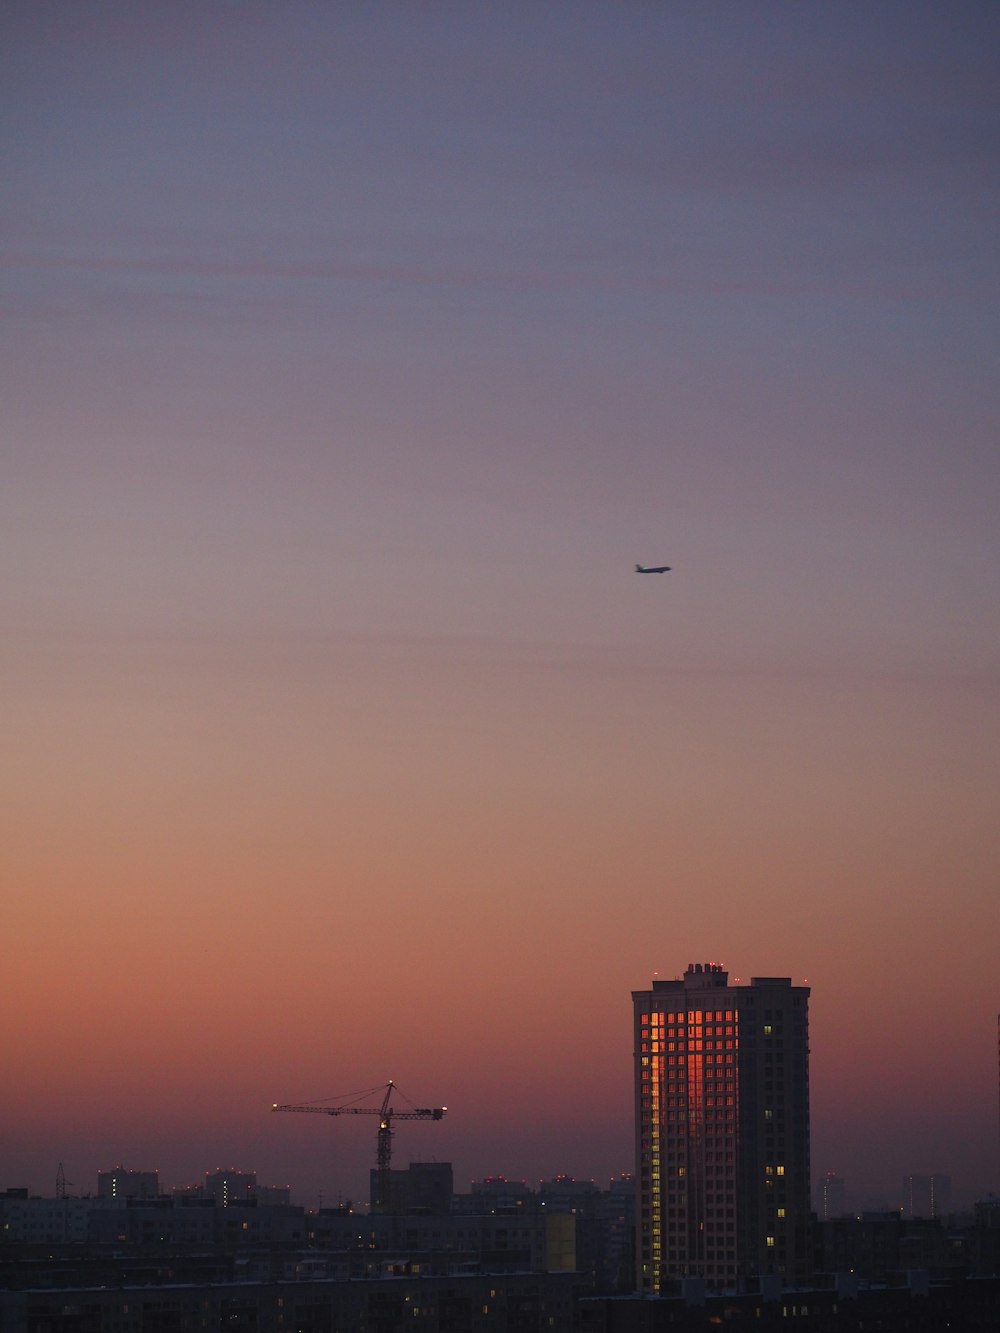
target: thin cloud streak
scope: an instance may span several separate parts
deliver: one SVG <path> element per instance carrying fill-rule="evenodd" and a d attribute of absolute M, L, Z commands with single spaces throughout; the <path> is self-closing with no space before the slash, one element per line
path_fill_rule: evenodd
<path fill-rule="evenodd" d="M 932 300 L 941 304 L 982 305 L 987 297 L 981 285 L 938 280 L 917 268 L 902 282 L 877 273 L 861 281 L 849 276 L 860 258 L 845 256 L 844 276 L 817 283 L 809 262 L 804 256 L 795 263 L 802 277 L 790 277 L 787 271 L 782 278 L 713 278 L 705 274 L 694 279 L 679 272 L 602 273 L 581 256 L 577 265 L 559 275 L 543 265 L 531 270 L 490 269 L 458 270 L 445 267 L 365 265 L 335 262 L 277 262 L 269 260 L 118 258 L 11 253 L 3 261 L 11 269 L 57 273 L 61 271 L 134 276 L 231 279 L 237 286 L 256 279 L 302 283 L 323 282 L 391 288 L 499 290 L 535 295 L 546 292 L 580 292 L 581 284 L 593 294 L 639 292 L 691 296 L 773 298 L 835 298 L 871 304 L 884 299 L 905 303 Z M 200 298 L 216 304 L 227 299 L 225 289 L 214 288 L 203 293 L 144 289 L 141 293 L 102 291 L 96 300 L 84 291 L 77 293 L 77 302 L 88 302 L 90 313 L 110 313 L 139 299 L 195 308 Z M 63 316 L 73 313 L 74 300 L 64 289 L 61 297 L 26 291 L 8 298 L 8 314 L 28 317 L 56 313 L 61 298 Z M 250 299 L 263 306 L 275 304 L 279 298 L 258 289 Z M 899 266 L 899 253 L 891 256 L 893 269 Z M 222 311 L 216 307 L 212 317 L 218 319 Z"/>

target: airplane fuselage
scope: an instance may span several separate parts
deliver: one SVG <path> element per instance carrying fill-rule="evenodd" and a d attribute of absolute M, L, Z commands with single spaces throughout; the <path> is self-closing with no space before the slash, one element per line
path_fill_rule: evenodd
<path fill-rule="evenodd" d="M 648 567 L 637 563 L 635 567 L 635 572 L 641 574 L 670 572 L 671 566 L 652 566 Z"/>

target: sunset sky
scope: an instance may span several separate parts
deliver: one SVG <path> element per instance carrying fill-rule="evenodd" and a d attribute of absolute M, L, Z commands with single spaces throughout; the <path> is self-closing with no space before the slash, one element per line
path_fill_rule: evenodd
<path fill-rule="evenodd" d="M 306 1204 L 366 1198 L 376 1123 L 269 1114 L 270 1103 L 333 1098 L 394 1079 L 414 1103 L 449 1106 L 444 1122 L 398 1126 L 394 1160 L 452 1160 L 459 1187 L 486 1175 L 607 1177 L 632 1167 L 631 991 L 713 959 L 741 978 L 785 974 L 812 987 L 813 1174 L 840 1171 L 854 1201 L 897 1200 L 904 1172 L 950 1172 L 959 1203 L 999 1187 L 997 1017 L 1000 1007 L 1000 283 L 1000 11 L 995 3 L 588 3 L 247 0 L 6 0 L 0 22 L 5 284 L 2 374 L 3 748 L 0 1012 L 0 1184 L 53 1194 L 58 1163 L 80 1193 L 117 1161 L 181 1185 L 220 1165 L 253 1169 Z M 672 564 L 671 574 L 637 578 L 636 561 Z"/>

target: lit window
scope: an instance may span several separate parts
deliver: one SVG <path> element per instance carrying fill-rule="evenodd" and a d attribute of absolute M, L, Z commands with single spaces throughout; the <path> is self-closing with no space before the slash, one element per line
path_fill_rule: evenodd
<path fill-rule="evenodd" d="M 768 1248 L 773 1248 L 775 1245 L 775 1236 L 769 1235 L 766 1239 L 766 1243 Z"/>

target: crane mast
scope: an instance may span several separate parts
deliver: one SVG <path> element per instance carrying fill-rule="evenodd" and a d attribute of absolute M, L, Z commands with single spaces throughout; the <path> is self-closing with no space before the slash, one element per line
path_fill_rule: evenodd
<path fill-rule="evenodd" d="M 389 1188 L 394 1120 L 441 1120 L 446 1113 L 447 1107 L 398 1109 L 391 1104 L 393 1093 L 399 1091 L 392 1079 L 383 1088 L 379 1087 L 348 1095 L 352 1098 L 369 1097 L 378 1092 L 384 1092 L 379 1106 L 362 1106 L 344 1103 L 332 1106 L 316 1102 L 301 1104 L 272 1104 L 272 1111 L 323 1114 L 332 1116 L 349 1115 L 374 1115 L 379 1117 L 377 1136 L 376 1169 L 377 1191 L 371 1202 L 373 1212 L 385 1212 L 389 1204 Z"/>

